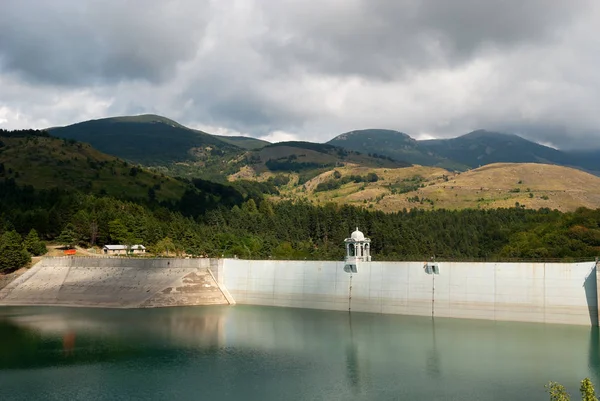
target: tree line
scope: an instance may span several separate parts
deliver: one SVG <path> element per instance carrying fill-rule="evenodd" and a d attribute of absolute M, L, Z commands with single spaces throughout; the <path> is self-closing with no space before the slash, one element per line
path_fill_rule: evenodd
<path fill-rule="evenodd" d="M 67 245 L 95 246 L 140 243 L 157 253 L 184 254 L 195 256 L 278 259 L 341 260 L 344 255 L 343 240 L 357 227 L 372 239 L 373 260 L 419 260 L 433 257 L 451 260 L 537 258 L 559 258 L 565 260 L 594 257 L 600 254 L 600 210 L 580 209 L 567 213 L 547 209 L 533 210 L 514 208 L 487 210 L 441 210 L 427 211 L 416 209 L 387 213 L 346 205 L 315 206 L 305 201 L 270 202 L 260 191 L 268 191 L 270 187 L 263 188 L 215 185 L 202 181 L 196 183 L 202 190 L 199 194 L 187 193 L 179 202 L 165 203 L 119 199 L 107 196 L 52 190 L 39 191 L 29 187 L 21 187 L 8 180 L 0 183 L 0 233 L 3 247 L 14 246 L 18 234 L 22 249 L 26 249 L 22 238 L 27 238 L 33 230 L 43 240 Z M 25 259 L 14 258 L 20 262 L 2 269 L 11 270 Z M 221 196 L 209 195 L 212 191 L 221 191 Z"/>

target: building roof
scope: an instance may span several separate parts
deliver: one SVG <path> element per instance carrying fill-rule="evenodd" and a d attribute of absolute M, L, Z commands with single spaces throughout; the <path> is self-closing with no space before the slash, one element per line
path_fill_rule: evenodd
<path fill-rule="evenodd" d="M 365 238 L 364 234 L 360 231 L 358 230 L 358 226 L 355 231 L 351 234 L 351 239 L 352 239 L 356 241 L 364 241 L 365 239 Z"/>
<path fill-rule="evenodd" d="M 114 250 L 127 250 L 129 246 L 125 245 L 105 245 L 103 249 Z M 132 245 L 130 249 L 135 250 L 145 250 L 146 248 L 142 245 Z"/>
<path fill-rule="evenodd" d="M 345 239 L 345 242 L 370 242 L 370 238 L 365 238 L 364 234 L 360 231 L 359 232 L 358 227 L 357 227 L 355 231 L 352 233 L 350 238 Z"/>

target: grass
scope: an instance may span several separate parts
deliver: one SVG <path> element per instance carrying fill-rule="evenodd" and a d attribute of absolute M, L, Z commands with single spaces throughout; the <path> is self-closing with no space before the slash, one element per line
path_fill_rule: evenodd
<path fill-rule="evenodd" d="M 450 172 L 441 168 L 417 166 L 402 168 L 372 168 L 350 165 L 334 168 L 343 175 L 364 175 L 374 171 L 381 179 L 374 183 L 348 183 L 332 191 L 314 192 L 316 185 L 332 178 L 334 169 L 324 172 L 303 185 L 297 185 L 293 178 L 288 186 L 280 188 L 281 195 L 273 199 L 300 199 L 306 197 L 317 204 L 332 202 L 340 204 L 350 204 L 388 212 L 414 208 L 432 209 L 497 208 L 515 207 L 517 203 L 521 206 L 533 209 L 546 208 L 570 211 L 582 206 L 594 209 L 600 207 L 600 177 L 574 169 L 560 166 L 529 163 L 522 164 L 512 163 L 498 163 L 460 173 Z M 398 188 L 413 189 L 399 194 Z M 262 180 L 266 178 L 259 174 L 252 179 Z"/>

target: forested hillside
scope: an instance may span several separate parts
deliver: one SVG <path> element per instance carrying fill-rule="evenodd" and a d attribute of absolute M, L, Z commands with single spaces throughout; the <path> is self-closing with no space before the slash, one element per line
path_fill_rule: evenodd
<path fill-rule="evenodd" d="M 374 260 L 423 260 L 433 256 L 443 259 L 592 258 L 600 253 L 600 210 L 579 209 L 575 212 L 565 213 L 543 209 L 538 211 L 515 208 L 487 210 L 435 211 L 414 210 L 388 214 L 347 206 L 327 205 L 319 207 L 303 203 L 282 202 L 274 204 L 254 196 L 240 203 L 241 197 L 224 204 L 195 209 L 174 205 L 144 205 L 112 198 L 78 193 L 54 191 L 35 191 L 4 183 L 0 189 L 1 230 L 9 233 L 12 229 L 25 236 L 33 227 L 46 241 L 72 236 L 74 242 L 84 245 L 114 243 L 142 243 L 159 253 L 167 249 L 180 254 L 250 258 L 311 259 L 341 260 L 343 256 L 343 241 L 357 225 L 371 238 Z"/>
<path fill-rule="evenodd" d="M 29 185 L 38 189 L 60 188 L 66 190 L 78 190 L 92 193 L 139 199 L 151 198 L 161 200 L 178 200 L 191 185 L 159 173 L 154 173 L 109 155 L 100 152 L 88 144 L 70 140 L 54 138 L 44 131 L 33 130 L 13 131 L 0 130 L 0 179 L 13 180 L 20 185 Z"/>

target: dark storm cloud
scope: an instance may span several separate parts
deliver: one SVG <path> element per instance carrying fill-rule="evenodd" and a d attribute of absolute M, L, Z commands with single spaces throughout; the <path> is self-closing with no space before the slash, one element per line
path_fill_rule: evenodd
<path fill-rule="evenodd" d="M 150 112 L 165 115 L 185 124 L 204 125 L 223 131 L 231 130 L 258 136 L 271 134 L 323 142 L 342 132 L 363 128 L 390 128 L 405 132 L 414 137 L 451 137 L 479 128 L 512 132 L 534 140 L 562 147 L 580 147 L 599 141 L 600 67 L 600 5 L 594 0 L 513 0 L 493 1 L 471 0 L 324 0 L 317 2 L 298 0 L 151 0 L 137 1 L 5 0 L 0 10 L 0 126 L 11 128 L 62 124 L 112 115 Z"/>
<path fill-rule="evenodd" d="M 29 0 L 7 0 L 2 3 L 0 14 L 0 65 L 3 69 L 18 73 L 29 81 L 66 85 L 86 85 L 132 79 L 155 81 L 163 80 L 173 73 L 177 63 L 193 57 L 203 27 L 207 9 L 206 2 L 198 1 L 177 3 L 157 0 L 131 1 L 107 0 L 76 1 L 64 0 L 43 1 Z"/>
<path fill-rule="evenodd" d="M 277 29 L 278 35 L 269 35 L 261 44 L 265 53 L 271 57 L 272 62 L 288 69 L 297 67 L 330 74 L 356 74 L 378 79 L 392 79 L 400 73 L 413 70 L 453 66 L 464 62 L 484 51 L 496 51 L 525 44 L 551 40 L 561 27 L 586 10 L 591 0 L 560 1 L 530 0 L 483 1 L 479 0 L 399 0 L 395 1 L 377 0 L 326 2 L 318 7 L 312 2 L 288 1 L 283 0 L 275 9 L 265 11 L 270 24 Z"/>

